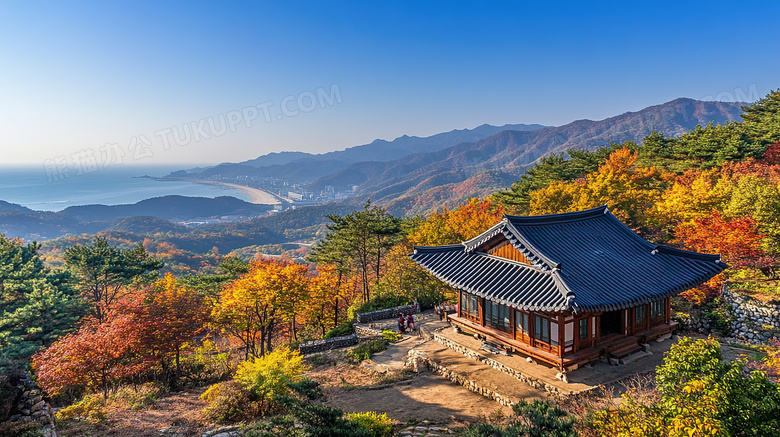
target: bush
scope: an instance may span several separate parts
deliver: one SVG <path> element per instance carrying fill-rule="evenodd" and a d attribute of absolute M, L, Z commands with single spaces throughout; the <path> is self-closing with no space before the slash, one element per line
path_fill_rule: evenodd
<path fill-rule="evenodd" d="M 261 357 L 241 363 L 238 368 L 234 379 L 240 382 L 244 388 L 251 391 L 264 404 L 271 401 L 274 397 L 287 395 L 289 392 L 288 383 L 300 381 L 303 372 L 306 368 L 301 354 L 297 351 L 280 348 Z"/>
<path fill-rule="evenodd" d="M 401 334 L 397 332 L 392 330 L 387 329 L 382 331 L 382 337 L 387 341 L 392 343 L 398 341 L 402 338 Z"/>
<path fill-rule="evenodd" d="M 713 330 L 722 336 L 728 336 L 731 331 L 731 323 L 734 319 L 731 313 L 731 306 L 719 297 L 712 302 L 704 306 L 703 318 L 709 322 L 712 330 Z"/>
<path fill-rule="evenodd" d="M 327 339 L 343 336 L 349 335 L 354 332 L 353 323 L 352 321 L 347 321 L 330 330 L 325 334 L 324 338 Z"/>
<path fill-rule="evenodd" d="M 296 427 L 295 419 L 291 416 L 275 416 L 266 420 L 258 421 L 253 423 L 246 428 L 243 435 L 246 437 L 304 437 L 306 436 L 300 428 Z"/>
<path fill-rule="evenodd" d="M 209 340 L 205 340 L 201 345 L 193 349 L 192 353 L 181 357 L 181 363 L 183 376 L 193 382 L 199 385 L 206 383 L 212 383 L 227 379 L 233 373 L 234 369 L 230 362 L 230 356 L 228 352 L 220 352 L 215 343 Z"/>
<path fill-rule="evenodd" d="M 118 401 L 135 410 L 141 410 L 156 403 L 159 399 L 160 395 L 165 392 L 165 388 L 158 384 L 149 382 L 144 384 L 139 387 L 130 387 L 126 386 L 119 389 L 112 397 L 112 399 Z"/>
<path fill-rule="evenodd" d="M 239 382 L 235 381 L 228 381 L 219 383 L 213 385 L 200 396 L 200 399 L 207 401 L 210 404 L 204 408 L 203 413 L 207 419 L 219 422 L 233 422 L 248 419 L 257 416 L 260 412 L 259 406 L 248 391 L 243 388 Z"/>
<path fill-rule="evenodd" d="M 323 391 L 318 382 L 312 380 L 305 378 L 298 382 L 292 382 L 287 384 L 290 389 L 297 394 L 307 399 L 312 400 L 318 399 L 323 396 Z"/>
<path fill-rule="evenodd" d="M 347 418 L 349 421 L 357 424 L 368 431 L 373 437 L 386 437 L 391 435 L 392 431 L 392 420 L 384 413 L 381 414 L 373 412 L 365 412 L 363 413 L 353 413 L 347 414 Z"/>
<path fill-rule="evenodd" d="M 483 423 L 470 425 L 461 435 L 467 437 L 575 437 L 577 433 L 574 428 L 574 420 L 564 411 L 554 406 L 548 401 L 535 400 L 531 403 L 522 400 L 513 406 L 514 417 L 510 419 L 512 424 L 506 427 L 500 425 Z M 500 416 L 494 419 L 499 420 Z"/>
<path fill-rule="evenodd" d="M 7 437 L 39 437 L 43 435 L 40 424 L 33 422 L 21 422 L 18 421 L 14 422 L 8 422 L 0 423 L 0 436 Z"/>
<path fill-rule="evenodd" d="M 386 350 L 388 346 L 388 342 L 381 340 L 371 340 L 361 343 L 347 353 L 349 358 L 358 363 L 369 359 L 373 353 Z"/>
<path fill-rule="evenodd" d="M 106 406 L 103 398 L 99 395 L 86 395 L 79 402 L 62 409 L 56 413 L 56 420 L 65 421 L 75 419 L 84 419 L 90 422 L 95 423 L 101 422 L 107 418 Z"/>

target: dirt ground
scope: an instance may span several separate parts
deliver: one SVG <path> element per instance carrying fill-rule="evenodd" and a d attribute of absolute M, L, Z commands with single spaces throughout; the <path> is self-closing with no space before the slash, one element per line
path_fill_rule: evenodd
<path fill-rule="evenodd" d="M 59 423 L 56 430 L 59 437 L 104 436 L 129 437 L 156 437 L 161 435 L 160 430 L 172 427 L 178 427 L 178 436 L 198 436 L 212 428 L 201 416 L 200 412 L 207 404 L 198 398 L 206 389 L 206 387 L 163 395 L 159 401 L 146 409 L 137 411 L 126 409 L 108 408 L 108 419 L 99 424 L 93 424 L 83 421 L 70 421 L 66 423 Z"/>
<path fill-rule="evenodd" d="M 402 423 L 427 421 L 452 428 L 486 417 L 499 410 L 506 416 L 512 414 L 510 409 L 431 373 L 416 374 L 402 371 L 391 371 L 382 373 L 371 370 L 369 366 L 343 365 L 328 364 L 314 368 L 307 373 L 309 377 L 321 383 L 325 390 L 324 404 L 342 409 L 346 412 L 358 412 L 371 411 L 385 413 L 392 419 Z"/>

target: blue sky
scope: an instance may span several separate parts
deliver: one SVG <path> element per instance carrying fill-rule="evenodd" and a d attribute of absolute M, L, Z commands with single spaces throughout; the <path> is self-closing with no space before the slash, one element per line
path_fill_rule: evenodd
<path fill-rule="evenodd" d="M 735 97 L 763 95 L 780 87 L 780 25 L 780 2 L 597 2 L 592 4 L 539 2 L 160 2 L 3 2 L 0 6 L 0 136 L 4 164 L 41 164 L 46 160 L 91 150 L 100 155 L 105 144 L 118 144 L 126 164 L 212 163 L 250 159 L 271 151 L 296 150 L 318 153 L 408 134 L 422 136 L 483 124 L 532 123 L 559 125 L 581 118 L 600 119 L 681 97 L 728 100 Z M 219 130 L 233 116 L 233 129 Z M 200 126 L 200 139 L 191 132 Z"/>

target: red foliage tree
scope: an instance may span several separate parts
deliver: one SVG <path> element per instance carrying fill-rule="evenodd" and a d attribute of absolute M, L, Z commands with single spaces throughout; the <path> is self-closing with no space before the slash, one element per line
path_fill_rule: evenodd
<path fill-rule="evenodd" d="M 194 291 L 180 285 L 172 274 L 168 273 L 153 285 L 144 290 L 142 304 L 134 308 L 134 318 L 138 326 L 141 343 L 150 355 L 156 357 L 162 368 L 163 377 L 167 379 L 169 384 L 176 384 L 182 373 L 180 358 L 183 347 L 205 329 L 210 311 L 203 298 Z M 170 369 L 171 360 L 175 370 L 172 375 Z"/>
<path fill-rule="evenodd" d="M 45 391 L 51 395 L 55 395 L 67 389 L 102 391 L 105 399 L 113 386 L 121 379 L 144 371 L 150 363 L 141 354 L 141 344 L 138 326 L 129 313 L 113 309 L 105 312 L 106 317 L 101 320 L 91 317 L 84 322 L 78 331 L 61 338 L 50 347 L 40 351 L 33 357 L 32 363 L 38 378 L 38 382 Z"/>
<path fill-rule="evenodd" d="M 676 231 L 677 238 L 688 248 L 699 252 L 720 254 L 727 263 L 739 268 L 761 268 L 763 263 L 767 258 L 761 247 L 762 241 L 766 236 L 759 231 L 757 222 L 752 217 L 745 217 L 728 220 L 723 219 L 717 211 L 712 211 L 708 216 L 697 218 L 677 226 Z"/>

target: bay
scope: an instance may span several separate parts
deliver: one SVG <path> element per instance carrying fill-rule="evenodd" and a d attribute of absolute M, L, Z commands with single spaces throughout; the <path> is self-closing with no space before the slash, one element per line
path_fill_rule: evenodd
<path fill-rule="evenodd" d="M 143 178 L 143 176 L 161 177 L 183 167 L 163 166 L 118 166 L 105 169 L 100 168 L 92 172 L 80 175 L 72 174 L 67 177 L 52 177 L 44 167 L 13 167 L 5 166 L 0 168 L 0 200 L 24 206 L 34 210 L 49 211 L 59 211 L 70 206 L 100 204 L 107 205 L 130 204 L 149 198 L 171 195 L 214 198 L 220 196 L 230 196 L 249 201 L 249 197 L 239 190 L 232 188 L 177 180 L 165 181 Z"/>

